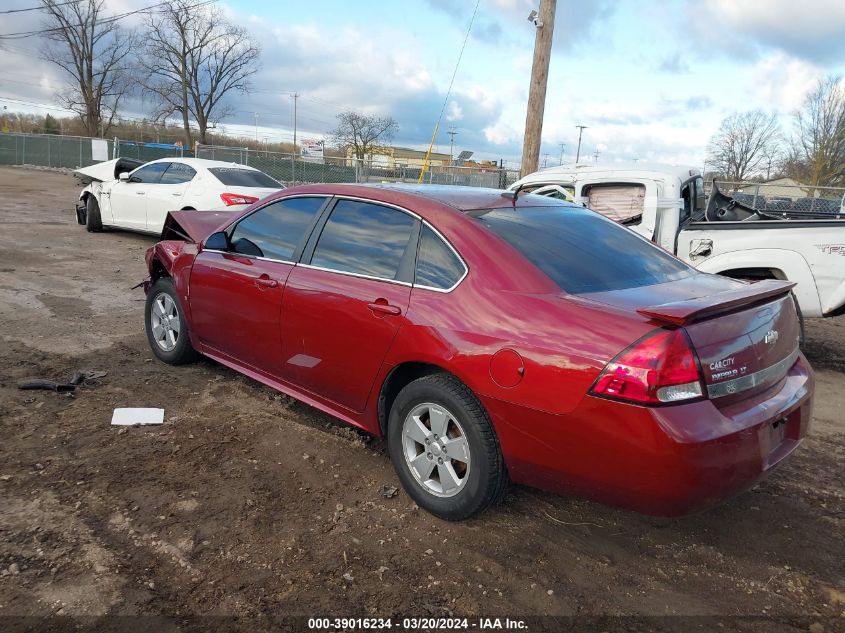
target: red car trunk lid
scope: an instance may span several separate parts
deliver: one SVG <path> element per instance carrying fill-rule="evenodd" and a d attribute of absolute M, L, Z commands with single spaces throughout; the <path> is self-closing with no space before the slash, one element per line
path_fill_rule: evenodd
<path fill-rule="evenodd" d="M 789 291 L 795 284 L 771 280 L 748 284 L 710 275 L 699 275 L 673 283 L 614 292 L 596 293 L 584 297 L 635 311 L 657 324 L 670 327 L 683 327 L 687 332 L 699 358 L 708 395 L 719 406 L 726 405 L 769 388 L 781 380 L 797 359 L 800 328 L 794 302 Z M 662 300 L 658 305 L 648 305 L 655 299 Z"/>
<path fill-rule="evenodd" d="M 700 359 L 709 397 L 720 403 L 728 404 L 736 399 L 764 391 L 781 380 L 797 359 L 798 354 L 799 324 L 793 299 L 787 294 L 761 304 L 757 303 L 745 309 L 715 317 L 685 326 Z"/>

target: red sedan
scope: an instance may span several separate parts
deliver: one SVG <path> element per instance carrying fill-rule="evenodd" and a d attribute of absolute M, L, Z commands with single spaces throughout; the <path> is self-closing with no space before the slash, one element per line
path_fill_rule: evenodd
<path fill-rule="evenodd" d="M 799 326 L 789 283 L 766 281 L 750 284 L 696 271 L 627 229 L 589 210 L 558 200 L 528 194 L 514 198 L 495 190 L 428 186 L 311 185 L 288 189 L 256 203 L 234 219 L 212 213 L 174 212 L 167 220 L 162 240 L 148 251 L 146 329 L 151 348 L 160 360 L 178 365 L 202 354 L 373 434 L 386 436 L 390 457 L 406 490 L 420 506 L 445 519 L 464 519 L 484 509 L 501 496 L 508 480 L 657 515 L 679 515 L 707 508 L 748 487 L 797 448 L 810 426 L 813 373 L 798 347 Z"/>

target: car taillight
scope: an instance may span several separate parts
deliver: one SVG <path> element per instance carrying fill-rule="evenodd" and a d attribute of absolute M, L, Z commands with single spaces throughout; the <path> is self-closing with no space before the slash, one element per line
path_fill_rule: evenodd
<path fill-rule="evenodd" d="M 699 399 L 703 397 L 702 380 L 699 364 L 687 335 L 682 329 L 670 330 L 659 330 L 641 339 L 622 352 L 606 366 L 590 389 L 590 394 L 638 404 L 655 405 Z"/>
<path fill-rule="evenodd" d="M 255 202 L 260 198 L 241 194 L 223 193 L 219 196 L 226 206 L 241 205 L 247 205 Z"/>

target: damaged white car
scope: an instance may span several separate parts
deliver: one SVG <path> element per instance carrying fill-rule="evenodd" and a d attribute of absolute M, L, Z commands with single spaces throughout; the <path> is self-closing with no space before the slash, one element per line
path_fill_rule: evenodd
<path fill-rule="evenodd" d="M 239 164 L 192 158 L 166 158 L 144 163 L 133 159 L 118 158 L 74 171 L 85 186 L 80 195 L 76 210 L 77 222 L 86 226 L 88 232 L 97 232 L 108 226 L 157 234 L 161 233 L 167 213 L 174 210 L 218 211 L 238 212 L 256 201 L 284 188 L 282 184 L 257 169 Z"/>

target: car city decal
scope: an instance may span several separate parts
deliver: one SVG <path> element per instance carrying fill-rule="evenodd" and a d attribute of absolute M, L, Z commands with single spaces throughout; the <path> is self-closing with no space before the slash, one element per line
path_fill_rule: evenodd
<path fill-rule="evenodd" d="M 731 356 L 711 363 L 708 366 L 711 371 L 711 381 L 720 381 L 737 377 L 747 373 L 747 366 L 735 367 L 735 358 Z"/>
<path fill-rule="evenodd" d="M 819 244 L 815 246 L 820 249 L 823 253 L 831 255 L 840 255 L 845 256 L 845 244 Z"/>

